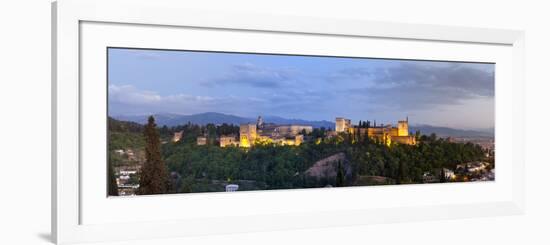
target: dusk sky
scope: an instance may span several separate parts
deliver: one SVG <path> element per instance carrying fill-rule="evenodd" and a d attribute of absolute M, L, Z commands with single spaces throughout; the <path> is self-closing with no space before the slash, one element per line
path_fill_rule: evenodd
<path fill-rule="evenodd" d="M 122 49 L 111 49 L 108 54 L 109 64 L 108 77 L 109 115 L 135 115 L 169 113 L 188 115 L 206 112 L 216 112 L 252 118 L 259 115 L 301 119 L 334 121 L 335 116 L 350 118 L 355 125 L 360 120 L 375 120 L 381 123 L 393 123 L 408 116 L 411 124 L 425 124 L 466 129 L 494 128 L 494 64 L 373 59 L 227 53 Z"/>

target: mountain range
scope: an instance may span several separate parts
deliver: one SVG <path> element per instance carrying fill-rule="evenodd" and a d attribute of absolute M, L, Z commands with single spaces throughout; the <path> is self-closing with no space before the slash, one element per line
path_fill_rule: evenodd
<path fill-rule="evenodd" d="M 232 115 L 213 112 L 202 113 L 190 115 L 168 114 L 157 114 L 153 115 L 158 126 L 159 125 L 174 126 L 186 124 L 190 122 L 194 124 L 205 125 L 209 123 L 217 124 L 221 124 L 225 123 L 238 125 L 242 123 L 256 123 L 257 119 L 255 118 L 249 118 Z M 335 126 L 334 122 L 326 121 L 311 121 L 299 119 L 289 119 L 276 116 L 264 116 L 263 119 L 265 123 L 286 124 L 299 124 L 310 125 L 316 128 L 324 127 L 333 129 Z M 118 116 L 111 116 L 118 120 L 136 122 L 144 125 L 147 121 L 148 115 L 120 115 Z"/>
<path fill-rule="evenodd" d="M 420 131 L 422 134 L 427 135 L 434 133 L 438 136 L 443 138 L 450 137 L 494 137 L 494 129 L 474 130 L 455 129 L 453 128 L 444 127 L 428 125 L 409 125 L 409 131 L 413 132 Z"/>
<path fill-rule="evenodd" d="M 249 118 L 226 114 L 213 112 L 204 113 L 189 115 L 172 114 L 166 113 L 153 115 L 158 126 L 162 126 L 165 125 L 169 127 L 186 124 L 190 122 L 194 124 L 205 125 L 209 123 L 217 124 L 221 124 L 225 123 L 238 125 L 242 123 L 256 123 L 257 118 Z M 414 133 L 418 130 L 423 134 L 430 135 L 428 134 L 434 133 L 441 137 L 474 137 L 478 136 L 485 137 L 491 137 L 495 134 L 493 129 L 485 130 L 468 130 L 458 129 L 428 125 L 410 125 L 409 130 Z M 322 127 L 334 129 L 336 123 L 324 120 L 318 121 L 311 121 L 299 119 L 291 119 L 275 116 L 264 116 L 263 119 L 265 123 L 284 124 L 293 124 L 310 125 L 317 129 Z M 117 115 L 119 116 L 111 116 L 117 120 L 134 122 L 144 124 L 147 122 L 148 115 Z"/>

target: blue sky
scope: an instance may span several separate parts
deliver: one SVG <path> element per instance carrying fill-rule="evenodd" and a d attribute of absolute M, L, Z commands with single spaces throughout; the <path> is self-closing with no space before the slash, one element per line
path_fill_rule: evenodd
<path fill-rule="evenodd" d="M 191 114 L 206 112 L 217 112 L 255 118 L 259 115 L 269 115 L 310 120 L 332 120 L 336 117 L 348 117 L 355 123 L 359 120 L 376 120 L 383 123 L 391 123 L 408 116 L 412 124 L 426 124 L 468 129 L 494 128 L 494 64 L 352 58 L 201 52 L 110 48 L 108 55 L 109 63 L 108 82 L 110 115 L 137 115 L 162 113 Z"/>

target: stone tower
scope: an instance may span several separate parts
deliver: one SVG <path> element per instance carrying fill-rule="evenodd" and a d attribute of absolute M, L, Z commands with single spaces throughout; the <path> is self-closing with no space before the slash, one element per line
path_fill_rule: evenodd
<path fill-rule="evenodd" d="M 256 124 L 241 124 L 240 127 L 240 146 L 243 147 L 249 147 L 253 145 L 257 137 L 257 129 Z"/>
<path fill-rule="evenodd" d="M 408 122 L 408 116 L 406 120 L 404 120 L 398 121 L 398 126 L 397 124 L 398 130 L 398 136 L 407 136 L 409 135 Z"/>
<path fill-rule="evenodd" d="M 257 125 L 256 123 L 258 129 L 262 129 L 264 124 L 263 118 L 260 116 L 258 116 L 257 123 Z"/>

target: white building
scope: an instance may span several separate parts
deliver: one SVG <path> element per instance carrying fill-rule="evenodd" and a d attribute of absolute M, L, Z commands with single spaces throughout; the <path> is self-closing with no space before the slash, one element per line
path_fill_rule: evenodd
<path fill-rule="evenodd" d="M 178 142 L 182 139 L 183 135 L 183 129 L 182 131 L 176 132 L 174 134 L 172 140 L 173 143 Z"/>
<path fill-rule="evenodd" d="M 137 174 L 137 170 L 120 170 L 119 173 L 121 175 L 126 175 Z"/>
<path fill-rule="evenodd" d="M 339 133 L 342 132 L 346 132 L 348 128 L 352 127 L 351 126 L 351 121 L 350 119 L 340 118 L 342 117 L 337 117 L 336 120 L 335 131 Z"/>
<path fill-rule="evenodd" d="M 198 137 L 197 138 L 197 145 L 206 145 L 207 143 L 207 138 L 204 136 L 200 136 Z"/>
<path fill-rule="evenodd" d="M 240 185 L 234 184 L 229 184 L 225 186 L 226 193 L 227 192 L 234 192 L 238 190 L 239 186 Z"/>
<path fill-rule="evenodd" d="M 238 141 L 235 135 L 224 135 L 222 136 L 221 136 L 219 141 L 220 143 L 220 147 L 235 146 L 239 146 L 239 139 Z"/>
<path fill-rule="evenodd" d="M 455 177 L 454 171 L 451 170 L 446 168 L 443 168 L 443 172 L 446 179 L 454 179 Z"/>
<path fill-rule="evenodd" d="M 476 172 L 484 170 L 488 164 L 489 163 L 479 162 L 475 162 L 468 164 L 468 172 Z"/>

